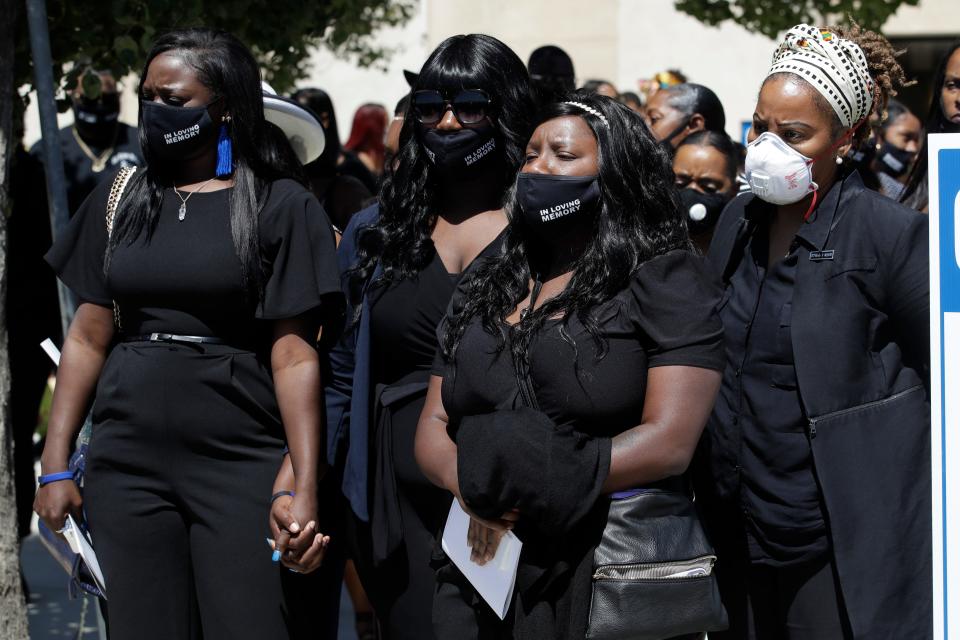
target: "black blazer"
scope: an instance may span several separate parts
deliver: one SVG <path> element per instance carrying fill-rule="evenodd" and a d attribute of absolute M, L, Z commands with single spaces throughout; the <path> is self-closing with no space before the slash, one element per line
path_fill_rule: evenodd
<path fill-rule="evenodd" d="M 832 186 L 801 233 L 813 249 L 801 243 L 792 308 L 791 331 L 799 393 L 808 425 L 816 475 L 825 504 L 828 529 L 843 596 L 855 638 L 925 639 L 932 635 L 931 512 L 929 382 L 929 295 L 928 218 L 865 188 L 859 175 L 854 171 Z M 726 289 L 721 306 L 729 299 L 729 279 L 744 255 L 744 245 L 759 216 L 771 215 L 771 206 L 749 194 L 741 194 L 727 208 L 719 220 L 707 258 L 711 270 L 720 276 Z"/>

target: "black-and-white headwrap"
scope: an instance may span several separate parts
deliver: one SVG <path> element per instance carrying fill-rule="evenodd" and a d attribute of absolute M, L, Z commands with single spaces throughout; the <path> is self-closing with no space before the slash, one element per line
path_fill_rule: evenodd
<path fill-rule="evenodd" d="M 773 63 L 768 75 L 786 72 L 798 75 L 814 87 L 829 103 L 845 127 L 851 127 L 859 123 L 870 114 L 873 103 L 873 85 L 865 55 L 858 45 L 831 32 L 801 23 L 790 29 L 774 55 Z"/>

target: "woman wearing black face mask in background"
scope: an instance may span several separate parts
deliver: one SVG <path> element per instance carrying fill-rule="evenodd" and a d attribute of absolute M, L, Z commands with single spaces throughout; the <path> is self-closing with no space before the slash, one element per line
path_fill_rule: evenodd
<path fill-rule="evenodd" d="M 75 213 L 84 200 L 104 178 L 112 176 L 120 166 L 140 166 L 144 163 L 136 128 L 119 122 L 120 100 L 115 79 L 108 71 L 91 71 L 81 75 L 71 96 L 74 124 L 61 130 L 59 134 L 67 183 L 68 206 L 71 215 Z M 91 74 L 99 80 L 99 95 L 86 95 L 84 82 L 85 74 Z M 42 144 L 38 142 L 31 149 L 31 154 L 43 161 Z"/>
<path fill-rule="evenodd" d="M 149 54 L 140 83 L 140 130 L 148 164 L 127 183 L 108 241 L 105 213 L 113 181 L 108 179 L 90 196 L 46 258 L 82 302 L 63 348 L 35 507 L 51 530 L 62 528 L 66 515 L 86 513 L 108 589 L 111 638 L 225 638 L 313 637 L 320 625 L 315 602 L 305 613 L 287 595 L 310 589 L 309 579 L 285 572 L 277 560 L 298 571 L 317 565 L 330 539 L 319 534 L 317 494 L 322 434 L 320 356 L 314 343 L 320 327 L 335 333 L 342 311 L 330 224 L 315 198 L 302 185 L 285 177 L 298 169 L 282 165 L 278 139 L 266 127 L 257 62 L 243 44 L 226 32 L 193 28 L 161 36 Z M 71 443 L 92 398 L 94 427 L 86 465 L 83 500 L 65 469 Z M 275 525 L 276 552 L 263 542 L 270 533 L 271 489 L 283 460 L 285 440 L 298 482 Z M 299 553 L 296 562 L 283 553 L 289 546 Z"/>
<path fill-rule="evenodd" d="M 702 131 L 687 137 L 678 147 L 673 159 L 675 183 L 679 190 L 690 238 L 702 254 L 706 254 L 713 236 L 713 230 L 726 204 L 736 195 L 738 188 L 736 180 L 738 159 L 737 150 L 728 136 L 722 132 Z"/>
<path fill-rule="evenodd" d="M 495 240 L 508 222 L 502 210 L 504 194 L 522 160 L 533 104 L 527 73 L 521 60 L 503 43 L 487 35 L 457 35 L 442 42 L 424 64 L 412 92 L 410 107 L 404 120 L 397 164 L 382 188 L 379 205 L 356 215 L 345 231 L 338 252 L 342 278 L 353 311 L 348 313 L 349 331 L 331 355 L 335 378 L 327 393 L 330 461 L 336 464 L 351 511 L 349 519 L 355 530 L 353 558 L 386 638 L 429 638 L 434 579 L 429 563 L 434 540 L 449 507 L 449 500 L 422 475 L 414 460 L 413 441 L 436 348 L 436 330 L 461 275 L 478 257 L 499 251 Z"/>
<path fill-rule="evenodd" d="M 666 152 L 654 141 L 639 115 L 610 99 L 578 91 L 565 102 L 550 105 L 527 145 L 526 160 L 508 208 L 511 216 L 503 253 L 480 264 L 459 289 L 439 333 L 441 345 L 417 434 L 416 458 L 430 480 L 452 494 L 470 513 L 473 554 L 480 563 L 493 557 L 502 531 L 513 528 L 523 542 L 514 601 L 503 623 L 451 563 L 439 569 L 434 621 L 437 638 L 584 638 L 589 615 L 593 551 L 606 522 L 609 494 L 681 479 L 713 403 L 722 367 L 721 327 L 715 309 L 719 294 L 689 244 Z M 467 426 L 474 417 L 496 414 L 509 421 L 510 410 L 521 405 L 517 371 L 528 371 L 545 424 L 523 423 L 496 432 Z"/>
<path fill-rule="evenodd" d="M 720 310 L 725 332 L 726 363 L 721 390 L 698 453 L 697 499 L 716 546 L 721 594 L 730 617 L 730 630 L 710 637 L 741 639 L 931 638 L 931 577 L 928 252 L 927 219 L 865 187 L 857 172 L 843 165 L 851 140 L 866 135 L 866 121 L 905 80 L 892 47 L 881 35 L 854 27 L 821 29 L 801 24 L 789 30 L 759 91 L 745 166 L 752 193 L 738 196 L 721 215 L 708 255 L 708 265 L 726 287 Z"/>
<path fill-rule="evenodd" d="M 320 88 L 303 88 L 292 94 L 292 99 L 308 109 L 319 119 L 325 135 L 325 145 L 320 157 L 304 166 L 304 172 L 311 190 L 317 196 L 339 233 L 345 228 L 351 216 L 369 204 L 376 187 L 376 179 L 351 152 L 344 153 L 339 136 L 335 112 L 329 95 Z"/>
<path fill-rule="evenodd" d="M 923 130 L 920 120 L 904 105 L 896 100 L 892 99 L 887 103 L 886 116 L 879 126 L 878 131 L 879 136 L 876 146 L 876 151 L 872 167 L 880 183 L 880 191 L 889 198 L 898 200 L 902 194 L 920 146 Z"/>

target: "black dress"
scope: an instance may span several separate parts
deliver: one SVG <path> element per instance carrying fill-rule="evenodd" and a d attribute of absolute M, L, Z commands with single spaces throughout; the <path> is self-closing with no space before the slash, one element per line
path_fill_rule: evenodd
<path fill-rule="evenodd" d="M 648 368 L 673 365 L 723 369 L 722 330 L 715 308 L 719 295 L 703 270 L 700 259 L 687 251 L 674 251 L 644 262 L 626 289 L 593 311 L 608 352 L 598 360 L 600 346 L 574 316 L 567 325 L 570 342 L 561 333 L 561 320 L 549 321 L 530 341 L 528 353 L 530 376 L 539 407 L 561 429 L 571 427 L 583 435 L 607 442 L 598 472 L 607 475 L 611 437 L 642 423 Z M 434 623 L 437 637 L 478 638 L 584 638 L 588 618 L 593 550 L 605 525 L 607 500 L 603 497 L 571 531 L 561 537 L 550 537 L 537 530 L 535 523 L 520 521 L 515 531 L 524 543 L 518 572 L 514 603 L 505 623 L 501 623 L 450 563 L 440 569 Z M 468 325 L 452 362 L 445 363 L 435 372 L 444 376 L 441 399 L 454 427 L 467 417 L 512 409 L 522 405 L 510 350 L 497 348 L 497 338 L 484 330 L 477 318 Z M 537 488 L 552 493 L 552 487 Z"/>
<path fill-rule="evenodd" d="M 295 181 L 275 181 L 259 217 L 259 236 L 265 280 L 261 302 L 255 306 L 244 299 L 240 263 L 232 244 L 227 190 L 191 195 L 184 221 L 176 219 L 180 202 L 170 188 L 164 192 L 162 209 L 152 235 L 116 248 L 106 277 L 103 266 L 107 238 L 104 217 L 111 180 L 104 181 L 89 197 L 46 258 L 80 300 L 104 306 L 119 302 L 123 328 L 103 367 L 96 392 L 84 494 L 86 512 L 108 589 L 111 638 L 187 638 L 196 635 L 198 616 L 204 638 L 295 638 L 291 623 L 304 621 L 291 613 L 282 592 L 282 566 L 270 561 L 268 517 L 272 485 L 282 460 L 284 433 L 270 371 L 270 320 L 339 310 L 341 304 L 330 223 L 315 198 Z M 182 344 L 130 339 L 155 332 L 222 338 L 226 344 Z"/>
<path fill-rule="evenodd" d="M 371 382 L 374 388 L 373 435 L 374 441 L 370 557 L 356 559 L 359 571 L 383 626 L 384 636 L 390 639 L 431 637 L 430 626 L 424 623 L 431 615 L 435 578 L 430 563 L 435 537 L 441 529 L 449 506 L 448 494 L 434 486 L 421 472 L 414 457 L 414 440 L 436 351 L 436 329 L 443 317 L 462 274 L 449 272 L 435 250 L 430 263 L 413 278 L 407 278 L 370 292 Z M 498 237 L 475 259 L 471 266 L 499 249 L 501 243 Z"/>

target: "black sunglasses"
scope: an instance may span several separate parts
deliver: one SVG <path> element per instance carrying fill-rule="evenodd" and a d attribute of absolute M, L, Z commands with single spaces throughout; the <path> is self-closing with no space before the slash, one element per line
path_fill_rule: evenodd
<path fill-rule="evenodd" d="M 485 92 L 479 89 L 467 89 L 459 92 L 451 99 L 447 99 L 437 90 L 424 90 L 416 91 L 413 95 L 413 108 L 415 116 L 422 125 L 436 125 L 442 120 L 447 110 L 451 109 L 455 117 L 460 124 L 465 126 L 477 124 L 487 117 L 491 109 L 491 100 Z"/>

